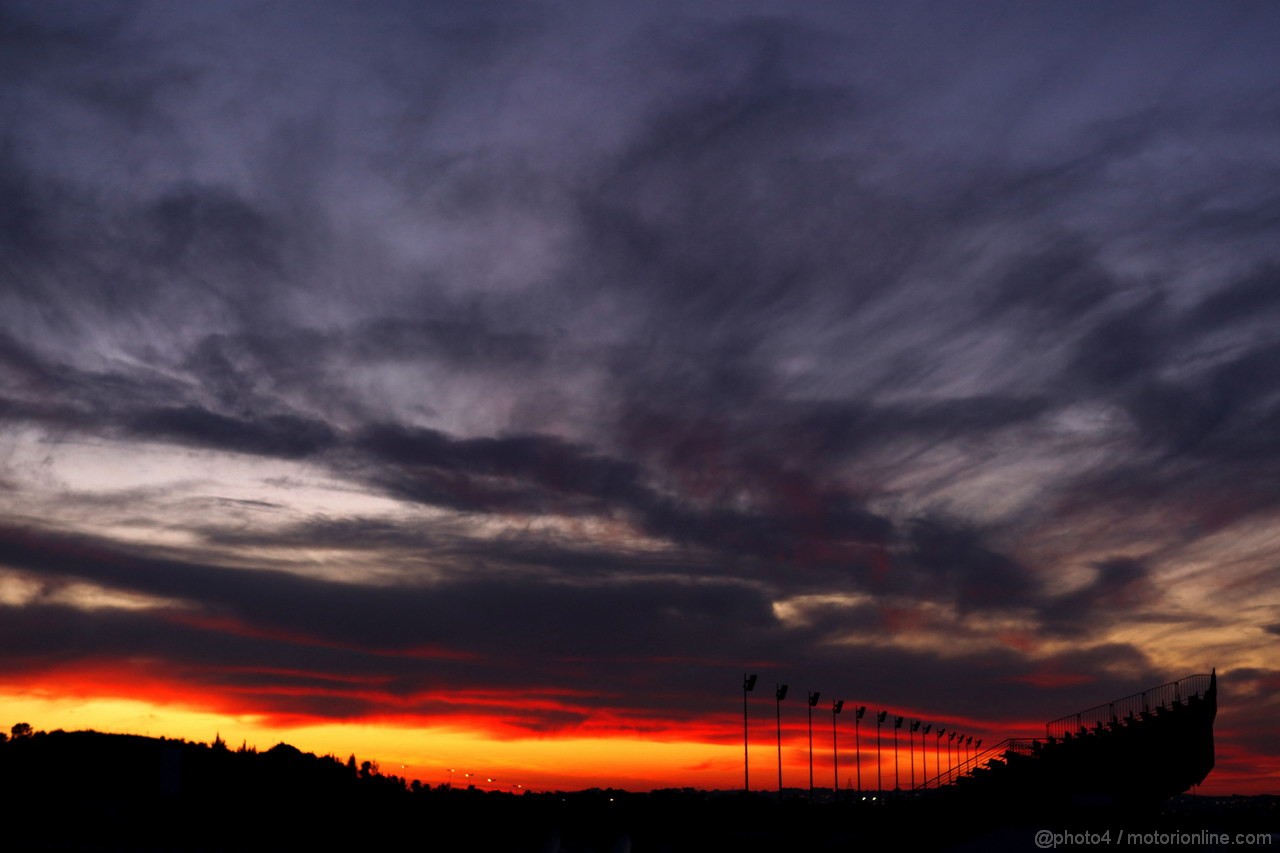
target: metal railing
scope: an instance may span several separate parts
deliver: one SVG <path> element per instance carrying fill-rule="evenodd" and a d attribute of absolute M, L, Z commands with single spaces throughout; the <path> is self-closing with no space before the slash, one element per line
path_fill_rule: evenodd
<path fill-rule="evenodd" d="M 1030 757 L 1037 754 L 1044 744 L 1037 739 L 1027 738 L 1010 738 L 996 744 L 953 766 L 916 786 L 915 791 L 955 784 L 960 779 L 972 776 L 984 770 L 996 771 L 1018 757 Z"/>
<path fill-rule="evenodd" d="M 1194 698 L 1204 699 L 1211 684 L 1212 676 L 1207 674 L 1196 674 L 1071 714 L 1046 722 L 1046 733 L 1049 738 L 1057 739 L 1100 731 L 1105 727 L 1117 726 L 1173 708 Z"/>
<path fill-rule="evenodd" d="M 1209 674 L 1197 674 L 1164 684 L 1046 722 L 1046 734 L 1051 742 L 1133 723 L 1176 708 L 1190 702 L 1206 700 L 1214 677 Z M 996 744 L 920 783 L 914 790 L 920 790 L 957 784 L 960 780 L 982 774 L 985 769 L 994 772 L 1020 758 L 1037 756 L 1046 746 L 1046 741 L 1035 738 L 1010 738 Z"/>

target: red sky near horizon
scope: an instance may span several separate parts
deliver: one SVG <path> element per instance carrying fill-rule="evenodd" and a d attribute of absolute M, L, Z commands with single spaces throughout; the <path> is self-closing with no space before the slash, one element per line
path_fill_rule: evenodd
<path fill-rule="evenodd" d="M 1080 708 L 1216 667 L 1222 683 L 1212 793 L 1280 793 L 1280 536 L 1280 292 L 1275 234 L 1280 7 L 951 3 L 683 4 L 313 4 L 143 3 L 6 3 L 0 13 L 6 129 L 0 152 L 0 719 L 37 726 L 143 732 L 368 757 L 433 785 L 450 769 L 532 787 L 734 787 L 741 782 L 741 673 L 792 685 L 783 710 L 785 783 L 808 784 L 807 689 L 998 741 Z M 755 694 L 750 711 L 752 779 L 777 785 L 771 695 Z M 815 716 L 815 780 L 831 776 L 829 711 Z"/>
<path fill-rule="evenodd" d="M 16 716 L 51 720 L 35 728 L 140 733 L 211 743 L 206 731 L 211 725 L 222 739 L 263 749 L 282 741 L 316 753 L 376 760 L 384 772 L 429 784 L 472 784 L 491 790 L 579 790 L 590 786 L 640 790 L 676 787 L 731 789 L 743 785 L 742 720 L 730 714 L 704 719 L 655 720 L 600 719 L 571 733 L 538 738 L 509 728 L 500 715 L 390 713 L 337 723 L 321 716 L 276 718 L 249 711 L 259 690 L 226 695 L 176 688 L 172 681 L 147 682 L 140 674 L 108 670 L 56 673 L 16 684 L 18 694 L 0 697 L 0 707 Z M 815 787 L 829 788 L 838 783 L 833 759 L 833 717 L 840 789 L 866 789 L 920 786 L 1011 736 L 1044 737 L 1044 723 L 945 718 L 927 723 L 934 731 L 909 731 L 916 717 L 889 712 L 877 738 L 876 709 L 870 708 L 854 731 L 855 704 L 834 715 L 828 700 L 814 709 L 812 770 Z M 752 790 L 776 790 L 778 775 L 778 731 L 770 696 L 750 695 L 748 704 L 749 770 Z M 1267 760 L 1218 741 L 1218 765 L 1196 793 L 1212 795 L 1273 793 L 1272 780 L 1256 769 Z M 781 730 L 783 786 L 806 788 L 810 770 L 807 704 L 803 693 L 785 700 Z M 558 698 L 521 698 L 524 708 L 549 711 L 573 708 Z M 464 707 L 490 706 L 500 697 L 461 696 L 454 700 Z M 290 691 L 290 695 L 321 696 L 322 689 Z M 905 719 L 895 741 L 895 721 L 900 715 Z M 965 746 L 947 736 L 957 732 Z"/>

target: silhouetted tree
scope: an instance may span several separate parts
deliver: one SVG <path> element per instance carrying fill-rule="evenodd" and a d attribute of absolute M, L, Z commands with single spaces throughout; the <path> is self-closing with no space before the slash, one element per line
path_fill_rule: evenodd
<path fill-rule="evenodd" d="M 33 736 L 33 731 L 31 725 L 25 722 L 21 722 L 13 725 L 11 729 L 11 733 L 14 740 L 29 738 Z"/>

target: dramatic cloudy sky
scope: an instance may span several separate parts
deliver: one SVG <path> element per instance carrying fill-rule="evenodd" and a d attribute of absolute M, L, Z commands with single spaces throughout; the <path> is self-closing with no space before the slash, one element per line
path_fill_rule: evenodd
<path fill-rule="evenodd" d="M 372 756 L 434 784 L 451 768 L 539 785 L 739 785 L 742 672 L 760 673 L 751 726 L 760 784 L 770 783 L 773 684 L 787 681 L 788 771 L 802 784 L 804 690 L 856 701 L 993 739 L 1038 731 L 1045 719 L 1215 666 L 1223 679 L 1214 792 L 1280 789 L 1280 236 L 1280 8 L 1273 3 L 421 2 L 4 2 L 0 23 L 0 721 L 257 742 Z"/>

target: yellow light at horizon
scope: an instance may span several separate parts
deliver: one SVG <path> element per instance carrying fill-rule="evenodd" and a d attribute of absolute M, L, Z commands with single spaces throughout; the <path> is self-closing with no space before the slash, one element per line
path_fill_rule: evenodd
<path fill-rule="evenodd" d="M 483 787 L 531 790 L 619 787 L 638 789 L 679 786 L 712 787 L 732 786 L 740 765 L 741 747 L 685 741 L 651 741 L 619 736 L 496 739 L 482 732 L 443 727 L 420 727 L 397 722 L 349 722 L 279 727 L 251 715 L 232 715 L 130 699 L 52 697 L 21 693 L 0 695 L 0 715 L 5 731 L 16 722 L 28 722 L 39 731 L 92 729 L 104 733 L 138 734 L 209 743 L 218 735 L 233 749 L 244 743 L 261 751 L 283 742 L 315 754 L 377 761 L 384 771 L 435 786 L 449 781 L 450 770 L 496 781 Z"/>

